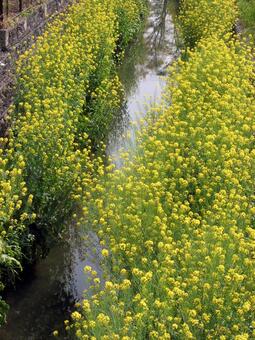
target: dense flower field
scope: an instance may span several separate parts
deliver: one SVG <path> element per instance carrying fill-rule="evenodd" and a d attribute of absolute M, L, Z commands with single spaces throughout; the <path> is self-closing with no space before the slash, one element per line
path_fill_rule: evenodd
<path fill-rule="evenodd" d="M 255 120 L 254 61 L 251 48 L 238 40 L 232 33 L 238 13 L 235 1 L 184 0 L 180 1 L 179 32 L 186 52 L 169 70 L 168 82 L 161 105 L 150 110 L 142 130 L 137 134 L 137 151 L 123 154 L 124 166 L 116 171 L 111 163 L 108 167 L 98 154 L 105 152 L 103 143 L 111 127 L 122 100 L 123 90 L 116 73 L 116 64 L 121 61 L 126 47 L 139 30 L 146 10 L 145 0 L 79 0 L 53 22 L 32 48 L 19 58 L 17 69 L 17 94 L 10 115 L 11 126 L 7 138 L 0 139 L 0 289 L 22 269 L 24 259 L 34 259 L 39 251 L 34 245 L 40 240 L 50 242 L 60 236 L 64 226 L 63 220 L 82 202 L 84 214 L 80 221 L 98 235 L 102 249 L 104 276 L 100 278 L 93 268 L 87 266 L 84 271 L 91 276 L 92 284 L 79 308 L 72 315 L 73 323 L 68 327 L 81 339 L 234 339 L 238 340 L 255 338 L 255 279 L 254 183 L 255 167 L 254 136 Z M 7 306 L 0 298 L 0 324 L 4 322 Z"/>
<path fill-rule="evenodd" d="M 77 336 L 83 339 L 93 335 L 97 339 L 131 338 L 135 339 L 176 337 L 181 339 L 220 338 L 225 339 L 235 334 L 237 340 L 255 336 L 254 309 L 255 304 L 254 279 L 255 266 L 254 257 L 255 244 L 254 219 L 254 155 L 252 131 L 254 127 L 254 89 L 250 82 L 253 66 L 248 52 L 240 45 L 211 38 L 199 45 L 198 49 L 190 54 L 188 63 L 179 62 L 177 70 L 171 74 L 166 96 L 172 103 L 170 107 L 159 107 L 154 112 L 161 112 L 160 118 L 153 117 L 142 133 L 137 154 L 121 169 L 109 174 L 99 188 L 99 194 L 94 203 L 97 208 L 97 216 L 92 223 L 106 249 L 102 254 L 108 257 L 109 275 L 104 284 L 105 288 L 94 294 L 93 298 L 84 300 L 81 308 L 84 318 L 79 314 L 72 315 L 76 320 Z"/>
<path fill-rule="evenodd" d="M 90 275 L 92 284 L 79 308 L 72 315 L 73 322 L 71 328 L 79 339 L 231 339 L 242 340 L 255 338 L 255 278 L 254 180 L 255 170 L 254 134 L 255 118 L 254 61 L 251 48 L 227 33 L 233 27 L 236 16 L 235 2 L 197 1 L 183 0 L 180 20 L 185 44 L 196 48 L 185 53 L 185 62 L 181 58 L 171 67 L 162 104 L 149 112 L 146 123 L 137 135 L 137 151 L 123 154 L 124 164 L 122 168 L 114 170 L 112 165 L 100 171 L 105 173 L 94 188 L 83 196 L 84 204 L 83 222 L 98 235 L 102 249 L 104 277 L 100 277 L 91 266 L 85 267 L 86 275 Z M 187 26 L 193 35 L 189 41 Z"/>
<path fill-rule="evenodd" d="M 218 37 L 222 37 L 225 33 L 233 29 L 237 15 L 237 6 L 235 0 L 228 0 L 224 1 L 218 0 L 211 1 L 205 0 L 182 0 L 180 6 L 179 22 L 180 26 L 181 36 L 185 45 L 193 48 L 199 40 L 216 34 Z"/>
<path fill-rule="evenodd" d="M 124 49 L 140 29 L 146 9 L 144 0 L 85 0 L 80 0 L 70 6 L 67 12 L 59 16 L 47 29 L 32 48 L 20 57 L 17 66 L 17 93 L 10 117 L 12 123 L 8 138 L 1 139 L 0 165 L 0 279 L 4 282 L 19 270 L 24 256 L 34 258 L 32 245 L 36 236 L 49 241 L 59 236 L 63 228 L 63 219 L 69 214 L 80 199 L 82 191 L 93 184 L 92 172 L 98 167 L 91 154 L 91 144 L 94 149 L 100 149 L 100 143 L 106 136 L 122 98 L 122 88 L 115 69 L 116 63 L 123 57 Z M 4 312 L 6 305 L 2 302 L 0 310 L 0 324 L 4 319 Z"/>

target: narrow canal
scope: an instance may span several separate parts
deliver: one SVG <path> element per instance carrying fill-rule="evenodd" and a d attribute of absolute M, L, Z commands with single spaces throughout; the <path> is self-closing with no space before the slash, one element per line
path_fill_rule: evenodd
<path fill-rule="evenodd" d="M 64 333 L 63 326 L 64 320 L 68 318 L 75 303 L 81 300 L 83 291 L 88 287 L 89 283 L 83 271 L 84 265 L 90 265 L 99 270 L 100 266 L 100 256 L 94 250 L 93 242 L 97 242 L 93 235 L 83 235 L 82 231 L 77 229 L 77 226 L 71 225 L 67 236 L 52 249 L 46 258 L 38 263 L 26 274 L 26 279 L 18 284 L 15 290 L 7 293 L 6 299 L 10 306 L 7 325 L 0 330 L 0 340 L 46 340 L 52 338 L 52 330 L 60 329 L 60 339 L 69 339 Z M 144 30 L 126 54 L 125 60 L 119 69 L 119 75 L 126 93 L 126 101 L 121 117 L 117 123 L 109 139 L 107 152 L 116 164 L 120 166 L 120 153 L 123 148 L 127 148 L 130 141 L 125 135 L 131 135 L 131 140 L 134 136 L 133 122 L 137 123 L 144 115 L 148 106 L 148 102 L 152 104 L 160 100 L 165 83 L 163 76 L 168 65 L 172 62 L 176 55 L 175 33 L 174 26 L 175 0 L 152 0 L 150 12 Z M 91 244 L 89 248 L 84 240 L 85 236 L 90 239 Z"/>

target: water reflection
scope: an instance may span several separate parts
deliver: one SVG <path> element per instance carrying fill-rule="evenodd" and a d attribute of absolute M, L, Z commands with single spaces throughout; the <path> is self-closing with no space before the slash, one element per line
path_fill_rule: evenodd
<path fill-rule="evenodd" d="M 67 234 L 67 238 L 51 250 L 47 258 L 38 263 L 26 276 L 26 280 L 18 285 L 16 291 L 9 292 L 5 298 L 6 298 L 11 307 L 8 317 L 8 324 L 0 330 L 0 339 L 7 340 L 46 340 L 52 338 L 52 330 L 57 329 L 61 332 L 61 339 L 69 339 L 64 330 L 63 323 L 65 319 L 69 319 L 71 311 L 75 302 L 79 301 L 82 297 L 84 289 L 89 288 L 90 283 L 83 271 L 84 267 L 88 265 L 98 270 L 100 276 L 100 265 L 101 257 L 97 239 L 94 234 L 87 235 L 90 241 L 88 248 L 81 231 L 72 226 Z"/>
<path fill-rule="evenodd" d="M 107 151 L 117 166 L 121 166 L 121 159 L 120 157 L 121 151 L 131 147 L 135 140 L 135 130 L 140 120 L 145 114 L 149 106 L 154 104 L 160 100 L 165 84 L 165 80 L 163 76 L 166 72 L 168 65 L 175 59 L 177 51 L 175 40 L 175 32 L 172 12 L 169 11 L 170 5 L 170 0 L 157 1 L 158 0 L 151 0 L 151 11 L 143 34 L 140 34 L 136 43 L 128 51 L 125 62 L 120 67 L 119 72 L 120 78 L 124 86 L 127 99 L 126 107 L 127 113 L 121 117 L 124 117 L 121 127 L 121 120 L 110 136 Z"/>

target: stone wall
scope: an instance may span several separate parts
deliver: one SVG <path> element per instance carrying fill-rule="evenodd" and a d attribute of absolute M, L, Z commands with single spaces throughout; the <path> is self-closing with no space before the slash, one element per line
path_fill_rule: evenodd
<path fill-rule="evenodd" d="M 47 23 L 54 20 L 55 15 L 64 10 L 71 1 L 69 0 L 49 0 L 49 1 L 32 9 L 24 15 L 18 17 L 16 21 L 11 26 L 5 29 L 0 29 L 0 136 L 4 135 L 7 129 L 6 116 L 9 107 L 12 102 L 15 89 L 15 62 L 19 54 L 23 52 L 31 46 L 39 35 L 41 35 Z"/>
<path fill-rule="evenodd" d="M 45 21 L 49 17 L 53 15 L 63 9 L 69 1 L 67 0 L 49 0 L 48 2 L 44 3 L 24 12 L 23 14 L 18 16 L 16 20 L 12 23 L 11 27 L 0 29 L 0 50 L 6 50 L 16 44 L 27 35 L 31 32 L 39 25 Z"/>

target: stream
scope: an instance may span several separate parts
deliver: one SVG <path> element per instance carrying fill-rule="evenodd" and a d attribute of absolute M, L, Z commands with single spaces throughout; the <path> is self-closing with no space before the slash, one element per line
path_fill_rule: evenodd
<path fill-rule="evenodd" d="M 52 331 L 58 329 L 60 333 L 59 339 L 68 339 L 63 326 L 64 320 L 69 318 L 75 303 L 81 300 L 84 289 L 89 288 L 89 282 L 83 270 L 86 265 L 90 265 L 100 272 L 100 256 L 94 249 L 98 249 L 97 240 L 93 234 L 86 235 L 74 225 L 70 225 L 69 230 L 65 238 L 52 248 L 46 258 L 41 260 L 27 272 L 23 281 L 18 283 L 15 289 L 7 292 L 5 298 L 10 307 L 6 325 L 0 329 L 0 340 L 47 340 L 53 338 Z M 126 54 L 123 64 L 119 67 L 118 73 L 125 90 L 126 100 L 123 110 L 109 138 L 107 153 L 117 165 L 121 166 L 120 150 L 126 149 L 135 138 L 135 128 L 133 123 L 137 123 L 145 115 L 149 104 L 154 104 L 160 100 L 165 84 L 164 76 L 167 66 L 176 58 L 177 52 L 175 41 L 174 18 L 176 7 L 176 0 L 151 0 L 150 12 L 144 30 L 130 47 Z M 83 240 L 89 236 L 91 247 Z"/>

